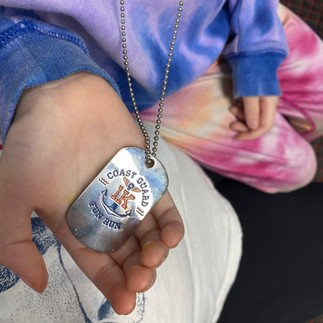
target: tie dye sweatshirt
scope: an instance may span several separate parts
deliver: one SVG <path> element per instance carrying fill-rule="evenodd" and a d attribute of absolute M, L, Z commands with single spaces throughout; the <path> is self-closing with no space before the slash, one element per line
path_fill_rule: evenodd
<path fill-rule="evenodd" d="M 89 71 L 105 78 L 122 97 L 127 106 L 131 109 L 130 99 L 123 64 L 120 25 L 120 5 L 118 0 L 0 0 L 0 127 L 2 142 L 4 142 L 13 117 L 16 105 L 23 89 L 61 78 L 78 71 Z M 199 77 L 222 55 L 231 64 L 233 79 L 233 95 L 237 97 L 244 96 L 279 95 L 280 91 L 276 73 L 278 67 L 287 54 L 287 46 L 283 30 L 276 12 L 278 0 L 184 0 L 183 12 L 180 21 L 167 87 L 167 95 L 174 93 Z M 147 109 L 157 102 L 159 98 L 174 25 L 177 13 L 178 1 L 170 0 L 157 1 L 147 0 L 130 0 L 125 2 L 128 59 L 137 103 L 140 109 Z"/>

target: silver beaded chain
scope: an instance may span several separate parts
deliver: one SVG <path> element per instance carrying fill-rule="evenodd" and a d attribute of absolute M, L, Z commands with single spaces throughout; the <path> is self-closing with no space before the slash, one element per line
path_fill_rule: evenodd
<path fill-rule="evenodd" d="M 156 157 L 158 143 L 160 132 L 161 121 L 163 110 L 168 76 L 173 54 L 176 36 L 178 31 L 179 24 L 182 11 L 183 1 L 179 1 L 179 5 L 176 18 L 169 50 L 162 87 L 161 96 L 159 100 L 159 105 L 156 122 L 154 136 L 153 148 L 150 150 L 150 138 L 141 118 L 135 99 L 134 93 L 131 80 L 128 58 L 127 54 L 127 50 L 125 26 L 125 13 L 124 0 L 120 0 L 121 22 L 122 47 L 123 51 L 124 67 L 126 73 L 130 95 L 137 122 L 140 129 L 145 139 L 145 145 L 146 163 L 148 167 L 152 167 L 154 164 L 152 157 Z"/>

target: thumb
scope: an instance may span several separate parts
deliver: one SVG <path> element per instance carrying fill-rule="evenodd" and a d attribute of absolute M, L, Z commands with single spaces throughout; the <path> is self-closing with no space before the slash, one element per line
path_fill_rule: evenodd
<path fill-rule="evenodd" d="M 46 288 L 48 280 L 48 276 L 45 264 L 43 259 L 34 243 L 31 241 L 21 241 L 13 244 L 7 245 L 0 249 L 0 263 L 2 264 L 17 274 L 27 285 L 33 289 L 38 292 L 42 292 Z"/>
<path fill-rule="evenodd" d="M 36 246 L 32 241 L 31 218 L 32 209 L 26 207 L 22 205 L 21 199 L 16 197 L 20 194 L 15 194 L 0 181 L 0 263 L 17 274 L 27 285 L 38 292 L 42 292 L 47 287 L 48 275 L 44 261 Z"/>

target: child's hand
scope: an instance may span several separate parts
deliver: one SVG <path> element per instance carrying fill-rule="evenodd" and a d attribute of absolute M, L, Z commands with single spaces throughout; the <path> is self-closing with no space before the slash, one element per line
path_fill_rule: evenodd
<path fill-rule="evenodd" d="M 86 73 L 78 73 L 59 81 L 28 90 L 21 98 L 0 159 L 0 263 L 14 271 L 30 286 L 38 291 L 43 291 L 47 284 L 47 271 L 43 260 L 32 240 L 30 213 L 35 210 L 70 254 L 81 269 L 105 296 L 118 314 L 127 314 L 134 309 L 136 297 L 135 292 L 144 291 L 152 286 L 156 277 L 156 269 L 167 256 L 170 248 L 175 247 L 183 236 L 184 230 L 181 218 L 168 192 L 155 206 L 128 241 L 118 250 L 110 254 L 98 253 L 85 248 L 71 233 L 66 223 L 66 214 L 71 204 L 119 149 L 126 146 L 144 146 L 143 136 L 119 97 L 107 82 L 96 76 Z"/>
<path fill-rule="evenodd" d="M 242 97 L 242 106 L 233 106 L 230 110 L 235 116 L 238 120 L 230 124 L 231 129 L 238 132 L 237 139 L 240 140 L 252 140 L 258 138 L 270 130 L 273 124 L 274 117 L 278 101 L 278 96 L 265 96 L 263 97 Z"/>

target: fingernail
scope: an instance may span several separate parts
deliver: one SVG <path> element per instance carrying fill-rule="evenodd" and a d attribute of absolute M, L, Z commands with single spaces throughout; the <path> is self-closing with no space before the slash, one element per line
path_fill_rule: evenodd
<path fill-rule="evenodd" d="M 153 244 L 153 242 L 151 241 L 149 241 L 145 243 L 142 248 L 142 251 L 146 251 L 151 248 L 151 247 Z"/>
<path fill-rule="evenodd" d="M 164 256 L 162 259 L 161 264 L 163 264 L 167 258 L 167 256 Z"/>
<path fill-rule="evenodd" d="M 154 276 L 152 275 L 149 283 L 146 288 L 146 290 L 150 289 L 153 285 L 155 281 L 154 278 Z"/>

